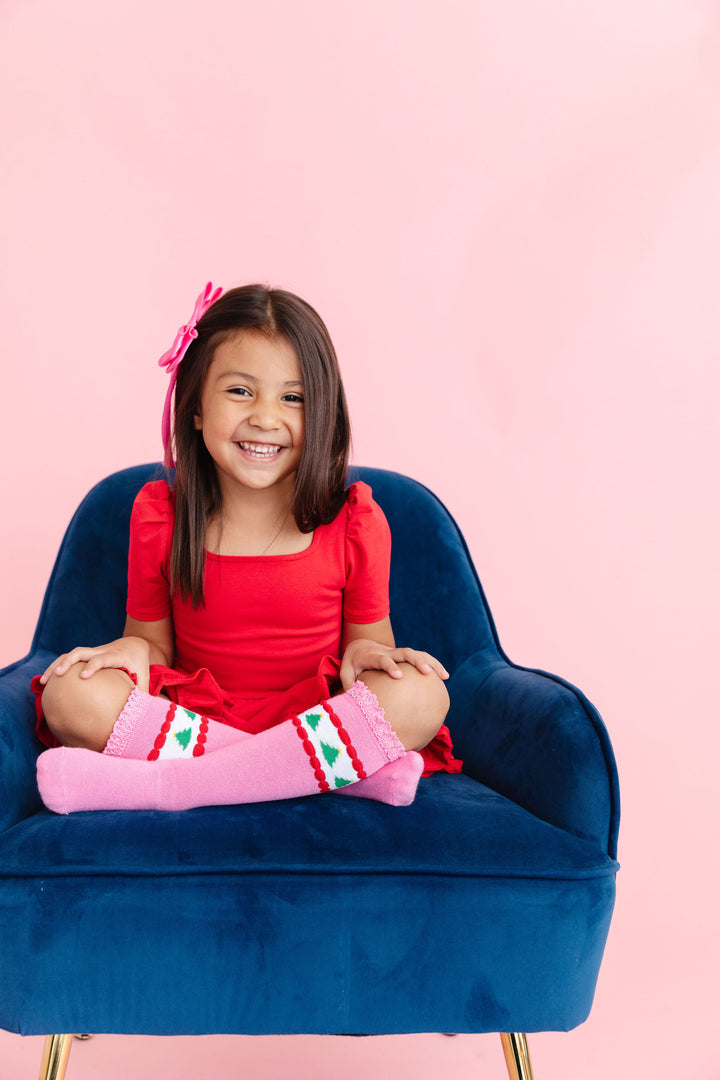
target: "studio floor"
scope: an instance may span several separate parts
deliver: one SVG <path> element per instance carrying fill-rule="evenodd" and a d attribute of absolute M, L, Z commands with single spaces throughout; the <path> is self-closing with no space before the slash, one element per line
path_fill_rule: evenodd
<path fill-rule="evenodd" d="M 140 1036 L 97 1035 L 86 1041 L 74 1040 L 66 1080 L 125 1080 L 131 1074 L 135 1080 L 153 1080 L 170 1075 L 175 1080 L 192 1080 L 210 1076 L 215 1080 L 332 1080 L 358 1080 L 372 1077 L 376 1080 L 426 1080 L 449 1075 L 455 1080 L 506 1080 L 507 1074 L 498 1035 L 467 1035 L 416 1034 L 365 1038 L 309 1036 L 212 1036 L 167 1038 Z M 0 1075 L 3 1080 L 35 1080 L 38 1074 L 44 1040 L 41 1036 L 23 1037 L 0 1031 Z M 537 1080 L 554 1075 L 545 1062 L 548 1039 L 556 1044 L 570 1038 L 561 1034 L 536 1036 L 539 1051 L 535 1063 Z"/>

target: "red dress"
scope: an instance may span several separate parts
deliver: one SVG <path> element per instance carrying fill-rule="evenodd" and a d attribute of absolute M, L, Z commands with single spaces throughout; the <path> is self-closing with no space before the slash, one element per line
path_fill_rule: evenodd
<path fill-rule="evenodd" d="M 204 582 L 205 605 L 198 608 L 170 591 L 170 556 L 175 514 L 175 495 L 164 480 L 145 484 L 134 502 L 130 531 L 127 614 L 140 622 L 172 618 L 177 656 L 173 667 L 150 666 L 150 693 L 163 693 L 182 706 L 251 733 L 262 731 L 313 705 L 339 688 L 338 677 L 343 621 L 360 624 L 377 622 L 389 615 L 390 530 L 366 483 L 352 484 L 345 503 L 332 523 L 316 527 L 308 549 L 288 555 L 220 556 L 207 552 Z M 439 770 L 460 771 L 446 727 L 423 752 L 427 773 Z"/>

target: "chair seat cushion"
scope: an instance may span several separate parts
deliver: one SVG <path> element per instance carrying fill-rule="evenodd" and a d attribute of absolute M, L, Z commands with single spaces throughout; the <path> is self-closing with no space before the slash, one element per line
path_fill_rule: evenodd
<path fill-rule="evenodd" d="M 168 1034 L 220 1032 L 245 1033 L 566 1030 L 583 1021 L 589 1010 L 613 903 L 616 864 L 598 848 L 545 823 L 465 775 L 441 775 L 422 780 L 415 804 L 400 809 L 341 795 L 173 813 L 92 813 L 58 816 L 42 810 L 0 837 L 4 977 L 0 995 L 0 1026 L 26 1034 L 80 1030 Z"/>
<path fill-rule="evenodd" d="M 316 796 L 276 802 L 191 810 L 178 813 L 125 811 L 63 815 L 40 812 L 0 837 L 0 859 L 4 874 L 41 877 L 76 875 L 157 875 L 279 873 L 340 875 L 348 873 L 473 875 L 480 877 L 590 878 L 614 873 L 617 865 L 598 848 L 544 822 L 469 777 L 443 774 L 421 782 L 415 804 L 405 809 L 345 796 Z"/>

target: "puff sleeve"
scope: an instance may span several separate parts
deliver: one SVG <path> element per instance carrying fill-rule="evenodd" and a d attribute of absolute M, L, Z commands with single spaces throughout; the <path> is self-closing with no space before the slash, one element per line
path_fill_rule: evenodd
<path fill-rule="evenodd" d="M 389 587 L 391 540 L 390 530 L 383 511 L 373 499 L 371 488 L 363 482 L 356 482 L 349 489 L 347 503 L 346 550 L 346 583 L 344 593 L 343 615 L 347 622 L 362 624 L 377 622 L 389 615 Z"/>
<path fill-rule="evenodd" d="M 156 621 L 171 615 L 169 572 L 170 555 L 174 518 L 174 508 L 171 493 L 166 481 L 157 481 L 145 485 L 138 494 L 134 503 L 131 517 L 128 568 L 127 614 L 132 618 L 142 621 Z"/>

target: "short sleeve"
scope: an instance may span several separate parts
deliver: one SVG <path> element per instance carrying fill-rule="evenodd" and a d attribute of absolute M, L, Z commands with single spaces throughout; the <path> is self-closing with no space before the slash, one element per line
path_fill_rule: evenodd
<path fill-rule="evenodd" d="M 346 584 L 344 594 L 343 614 L 346 621 L 358 624 L 374 623 L 383 619 L 389 614 L 389 587 L 391 540 L 390 530 L 383 511 L 373 499 L 371 488 L 363 482 L 357 482 L 349 488 L 347 504 L 346 559 Z"/>
<path fill-rule="evenodd" d="M 128 581 L 127 614 L 132 618 L 142 621 L 157 621 L 171 615 L 169 576 L 169 558 L 174 519 L 174 512 L 170 489 L 165 481 L 157 481 L 145 485 L 138 494 L 134 503 L 131 517 L 128 565 Z"/>

